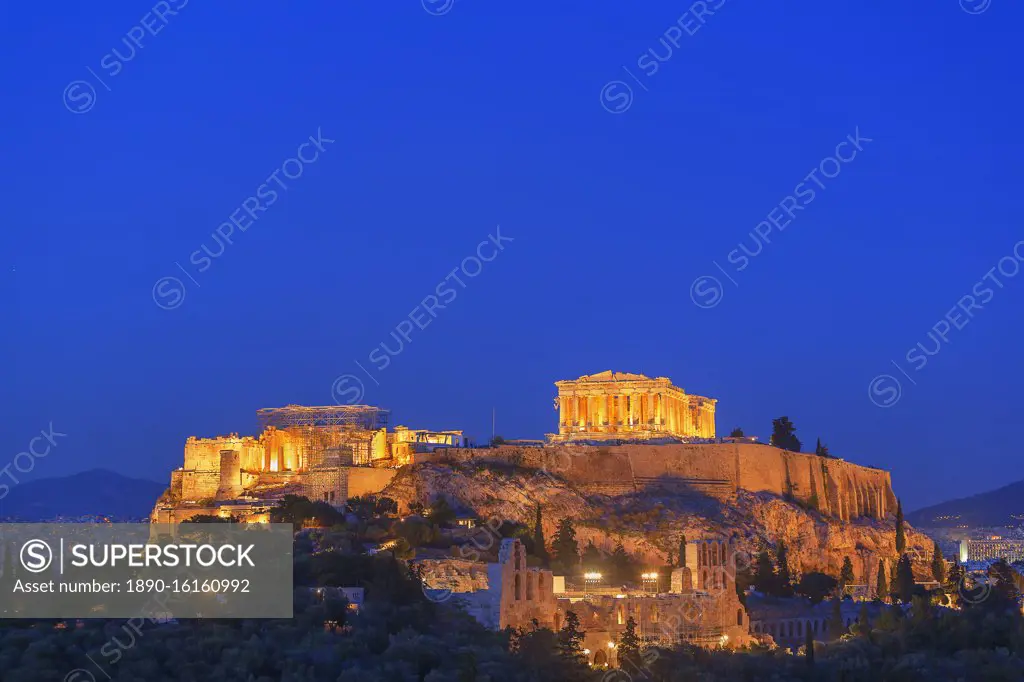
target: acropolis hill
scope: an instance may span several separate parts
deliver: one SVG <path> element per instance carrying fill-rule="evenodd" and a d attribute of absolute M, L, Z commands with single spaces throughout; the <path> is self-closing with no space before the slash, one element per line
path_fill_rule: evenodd
<path fill-rule="evenodd" d="M 545 531 L 549 538 L 560 515 L 606 519 L 593 529 L 599 546 L 612 543 L 608 528 L 655 503 L 677 511 L 646 529 L 622 525 L 618 534 L 633 551 L 663 560 L 672 544 L 669 536 L 688 527 L 688 536 L 740 534 L 737 543 L 786 540 L 798 562 L 837 569 L 845 555 L 854 559 L 858 580 L 872 581 L 879 558 L 896 559 L 891 518 L 897 505 L 888 472 L 833 458 L 787 451 L 742 438 L 716 438 L 715 400 L 687 393 L 666 379 L 607 371 L 557 383 L 558 430 L 544 443 L 534 440 L 488 447 L 466 447 L 461 432 L 387 427 L 388 411 L 369 406 L 289 407 L 259 411 L 263 432 L 257 437 L 188 438 L 182 468 L 172 472 L 170 487 L 153 508 L 153 521 L 180 521 L 202 513 L 264 521 L 270 508 L 285 494 L 300 494 L 341 507 L 349 497 L 382 492 L 403 504 L 426 503 L 439 493 L 480 515 L 500 514 L 502 518 L 530 523 L 537 502 L 544 506 Z M 493 488 L 490 472 L 494 466 L 514 469 L 517 485 Z M 907 545 L 928 552 L 932 542 L 910 530 Z"/>

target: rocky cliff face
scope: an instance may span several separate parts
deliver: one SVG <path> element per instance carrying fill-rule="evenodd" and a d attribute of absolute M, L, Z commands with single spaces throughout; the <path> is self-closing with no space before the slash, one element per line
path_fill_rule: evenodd
<path fill-rule="evenodd" d="M 774 547 L 782 539 L 789 549 L 791 568 L 798 572 L 823 571 L 837 576 L 846 556 L 853 562 L 857 582 L 874 587 L 879 558 L 891 563 L 896 561 L 894 518 L 890 515 L 884 520 L 862 518 L 844 522 L 766 492 L 738 491 L 734 500 L 723 501 L 696 491 L 692 493 L 650 487 L 641 492 L 618 495 L 587 493 L 562 479 L 538 470 L 479 462 L 427 463 L 404 468 L 382 493 L 397 500 L 404 509 L 413 501 L 427 505 L 439 495 L 471 510 L 495 526 L 506 520 L 532 525 L 537 503 L 541 505 L 545 537 L 550 541 L 558 521 L 565 516 L 573 518 L 581 548 L 591 539 L 599 549 L 610 551 L 620 541 L 628 552 L 654 566 L 665 565 L 669 551 L 676 552 L 681 534 L 691 540 L 703 537 L 731 537 L 741 551 L 754 555 L 766 544 Z M 916 561 L 922 579 L 926 575 L 933 544 L 930 539 L 907 526 L 907 551 Z"/>

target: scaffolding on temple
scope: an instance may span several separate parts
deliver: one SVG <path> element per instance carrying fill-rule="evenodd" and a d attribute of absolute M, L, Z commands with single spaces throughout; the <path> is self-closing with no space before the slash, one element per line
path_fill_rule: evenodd
<path fill-rule="evenodd" d="M 372 444 L 375 434 L 386 428 L 389 414 L 388 410 L 367 405 L 311 406 L 288 405 L 282 408 L 266 408 L 256 411 L 262 431 L 271 428 L 289 431 L 300 436 L 303 443 L 300 454 L 300 469 L 352 465 L 370 465 L 372 460 Z"/>
<path fill-rule="evenodd" d="M 281 429 L 293 427 L 325 427 L 340 426 L 373 431 L 386 428 L 389 414 L 389 410 L 367 405 L 302 406 L 298 405 L 289 405 L 281 408 L 265 408 L 257 411 L 258 420 L 262 429 L 272 426 Z"/>

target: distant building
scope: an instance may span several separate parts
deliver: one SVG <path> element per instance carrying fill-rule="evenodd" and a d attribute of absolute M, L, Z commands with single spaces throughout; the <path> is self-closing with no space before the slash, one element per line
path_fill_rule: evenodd
<path fill-rule="evenodd" d="M 1010 539 L 996 535 L 981 539 L 964 539 L 959 542 L 959 559 L 961 563 L 969 561 L 982 561 L 1003 559 L 1009 562 L 1024 561 L 1024 540 L 1018 539 Z"/>

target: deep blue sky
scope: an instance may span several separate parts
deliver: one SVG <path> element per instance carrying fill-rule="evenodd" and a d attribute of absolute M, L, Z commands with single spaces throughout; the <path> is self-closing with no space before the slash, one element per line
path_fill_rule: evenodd
<path fill-rule="evenodd" d="M 255 431 L 255 409 L 271 405 L 331 403 L 334 378 L 350 373 L 363 377 L 367 402 L 392 409 L 393 422 L 489 436 L 492 406 L 500 435 L 537 438 L 556 427 L 553 381 L 608 369 L 668 376 L 688 391 L 719 398 L 719 431 L 739 425 L 766 438 L 772 417 L 789 414 L 808 448 L 820 435 L 836 455 L 889 470 L 908 509 L 1019 480 L 1024 276 L 1008 280 L 919 372 L 903 358 L 956 303 L 1023 237 L 1020 29 L 1024 6 L 1003 0 L 972 16 L 954 0 L 925 3 L 832 1 L 798 6 L 728 0 L 649 77 L 636 63 L 648 48 L 667 56 L 659 39 L 688 9 L 679 2 L 506 3 L 458 0 L 448 13 L 433 17 L 417 0 L 351 3 L 262 3 L 190 1 L 113 76 L 100 63 L 140 21 L 154 3 L 7 3 L 0 22 L 5 68 L 0 296 L 4 324 L 0 466 L 50 422 L 67 435 L 31 475 L 60 475 L 99 466 L 161 481 L 180 463 L 185 436 Z M 857 128 L 872 141 L 750 264 L 731 285 L 716 268 L 751 232 L 837 144 Z M 318 129 L 335 141 L 204 273 L 187 261 L 221 223 Z M 382 372 L 366 358 L 395 328 L 497 226 L 514 241 L 467 286 Z M 887 410 L 871 404 L 867 383 L 889 371 L 903 380 L 903 397 Z M 726 286 L 719 306 L 704 310 L 690 301 L 691 282 L 715 274 Z M 636 97 L 621 115 L 601 108 L 601 87 L 618 78 L 631 84 Z M 166 275 L 184 279 L 187 297 L 172 311 L 154 305 L 153 285 Z M 77 79 L 97 89 L 93 109 L 70 113 L 61 95 Z M 70 93 L 73 107 L 86 103 L 81 85 Z M 918 382 L 915 387 L 892 366 L 893 358 Z"/>

